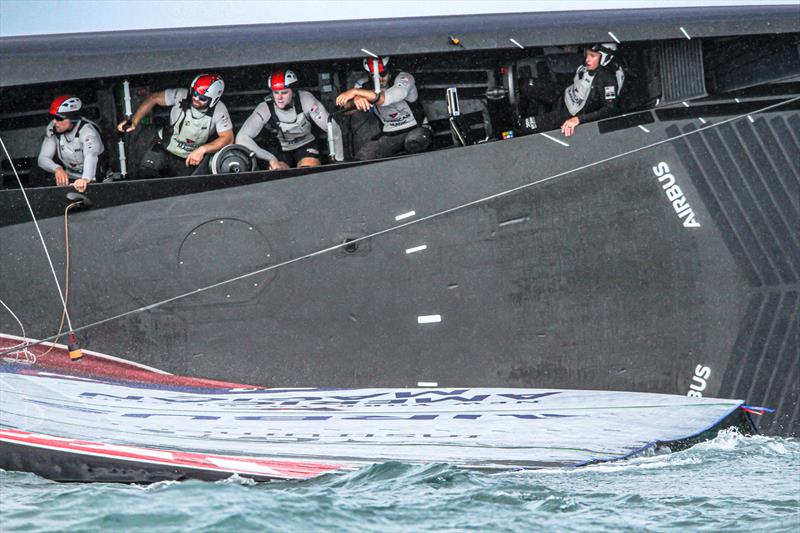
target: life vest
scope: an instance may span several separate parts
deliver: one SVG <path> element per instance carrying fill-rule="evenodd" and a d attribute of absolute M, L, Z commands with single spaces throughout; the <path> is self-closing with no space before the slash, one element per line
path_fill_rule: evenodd
<path fill-rule="evenodd" d="M 104 150 L 102 142 L 97 125 L 90 121 L 81 117 L 72 129 L 63 133 L 59 133 L 53 128 L 50 130 L 56 139 L 58 157 L 64 166 L 67 173 L 73 179 L 81 178 L 83 174 L 85 157 L 84 148 L 84 143 L 80 138 L 81 131 L 86 127 L 93 127 L 97 136 L 100 147 L 99 153 L 102 154 Z M 87 142 L 92 142 L 91 139 Z"/>
<path fill-rule="evenodd" d="M 608 67 L 600 67 L 594 71 L 590 71 L 582 64 L 577 70 L 572 84 L 564 90 L 564 104 L 572 116 L 578 115 L 585 107 L 590 98 L 593 85 L 597 77 L 603 80 L 603 93 L 600 97 L 604 100 L 615 100 L 624 82 L 624 73 L 623 69 L 611 62 Z M 611 84 L 605 83 L 611 80 Z"/>
<path fill-rule="evenodd" d="M 291 108 L 281 109 L 277 107 L 271 94 L 267 95 L 264 100 L 270 113 L 266 128 L 268 132 L 277 137 L 283 151 L 290 151 L 301 147 L 315 140 L 315 136 L 312 132 L 315 125 L 309 118 L 306 110 L 302 108 L 302 104 L 299 91 L 295 90 L 292 97 Z M 294 112 L 294 119 L 288 119 L 292 111 Z"/>
<path fill-rule="evenodd" d="M 210 136 L 214 111 L 215 107 L 210 107 L 202 111 L 194 109 L 191 104 L 191 98 L 188 96 L 179 102 L 180 112 L 176 119 L 169 127 L 164 138 L 166 145 L 166 150 L 179 157 L 186 158 L 192 151 L 206 143 Z"/>
<path fill-rule="evenodd" d="M 383 125 L 383 133 L 398 133 L 423 124 L 426 122 L 424 110 L 418 96 L 415 101 L 411 102 L 405 100 L 392 104 L 387 105 L 375 106 L 372 109 Z M 364 78 L 357 84 L 362 87 L 368 83 L 369 78 Z M 394 85 L 397 76 L 393 76 L 390 80 L 390 86 Z"/>

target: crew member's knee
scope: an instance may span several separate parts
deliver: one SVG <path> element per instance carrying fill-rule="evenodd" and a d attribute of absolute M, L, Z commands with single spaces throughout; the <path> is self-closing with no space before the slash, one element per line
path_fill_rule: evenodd
<path fill-rule="evenodd" d="M 164 164 L 164 155 L 151 149 L 146 152 L 143 156 L 139 166 L 139 178 L 146 179 L 159 178 L 161 173 L 161 170 Z"/>
<path fill-rule="evenodd" d="M 321 164 L 320 159 L 313 157 L 304 157 L 298 162 L 297 166 L 298 168 L 320 166 Z"/>
<path fill-rule="evenodd" d="M 424 127 L 418 127 L 408 133 L 404 141 L 404 149 L 409 154 L 422 152 L 428 148 L 431 143 L 432 138 L 430 130 Z"/>
<path fill-rule="evenodd" d="M 358 151 L 355 156 L 355 159 L 361 161 L 376 159 L 380 157 L 380 145 L 376 140 L 371 140 L 364 144 Z"/>

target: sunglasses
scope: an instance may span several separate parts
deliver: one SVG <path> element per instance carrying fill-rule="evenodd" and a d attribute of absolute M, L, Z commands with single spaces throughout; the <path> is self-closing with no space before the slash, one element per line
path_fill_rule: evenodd
<path fill-rule="evenodd" d="M 54 114 L 56 115 L 52 115 L 55 121 L 61 121 L 68 120 L 68 117 L 65 116 L 60 114 Z"/>
<path fill-rule="evenodd" d="M 197 99 L 202 102 L 206 102 L 211 100 L 211 97 L 198 93 L 196 90 L 192 90 L 192 97 Z"/>

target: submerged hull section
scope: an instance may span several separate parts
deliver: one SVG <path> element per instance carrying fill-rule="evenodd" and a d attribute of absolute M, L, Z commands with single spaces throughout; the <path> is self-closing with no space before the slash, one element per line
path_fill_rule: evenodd
<path fill-rule="evenodd" d="M 31 471 L 56 480 L 142 482 L 187 478 L 218 479 L 235 474 L 260 479 L 304 479 L 327 473 L 351 470 L 366 464 L 393 460 L 414 463 L 442 462 L 489 470 L 574 466 L 629 457 L 663 444 L 679 450 L 724 428 L 748 423 L 739 401 L 637 393 L 532 389 L 437 388 L 419 389 L 269 389 L 216 386 L 165 385 L 146 380 L 130 381 L 97 376 L 59 374 L 38 363 L 31 365 L 5 364 L 0 368 L 2 403 L 0 418 L 0 468 Z M 84 364 L 83 371 L 92 369 L 94 362 Z"/>
<path fill-rule="evenodd" d="M 168 187 L 189 193 L 150 200 L 168 180 L 104 185 L 103 196 L 119 192 L 114 205 L 71 215 L 70 312 L 76 327 L 139 310 L 80 332 L 81 341 L 92 348 L 179 374 L 276 387 L 411 388 L 422 382 L 440 386 L 581 388 L 732 397 L 779 410 L 762 425 L 768 433 L 795 434 L 800 430 L 797 399 L 800 254 L 798 242 L 800 115 L 793 104 L 756 114 L 777 99 L 739 103 L 732 101 L 638 114 L 640 122 L 585 124 L 565 143 L 540 135 L 292 177 L 198 192 L 191 178 L 171 181 Z M 61 305 L 32 223 L 17 223 L 0 228 L 2 297 L 26 325 L 28 336 L 43 338 L 56 333 Z M 63 274 L 64 225 L 54 208 L 63 192 L 48 191 L 37 209 L 47 244 Z M 17 192 L 3 192 L 4 209 L 25 208 Z M 0 332 L 17 333 L 19 328 L 9 315 L 0 312 Z M 195 290 L 266 267 L 271 269 L 212 289 Z M 192 294 L 145 310 L 154 303 L 188 293 Z M 320 252 L 355 238 L 348 246 Z"/>

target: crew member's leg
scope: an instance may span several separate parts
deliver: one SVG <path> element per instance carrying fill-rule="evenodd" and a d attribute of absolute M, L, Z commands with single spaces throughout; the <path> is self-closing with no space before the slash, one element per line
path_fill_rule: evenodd
<path fill-rule="evenodd" d="M 210 163 L 213 153 L 208 155 L 204 156 L 203 160 L 195 167 L 189 167 L 191 175 L 206 175 L 211 174 Z"/>
<path fill-rule="evenodd" d="M 186 164 L 186 159 L 175 155 L 169 152 L 165 152 L 165 161 L 166 163 L 164 171 L 165 177 L 178 177 L 187 176 L 195 173 L 197 166 L 191 166 Z"/>
<path fill-rule="evenodd" d="M 545 104 L 548 109 L 555 103 L 563 93 L 563 88 L 550 81 L 530 78 L 528 82 L 520 85 L 519 88 L 521 107 L 524 115 L 533 115 L 542 114 L 540 111 L 540 105 Z"/>
<path fill-rule="evenodd" d="M 319 166 L 321 165 L 320 152 L 319 147 L 316 141 L 314 141 L 294 150 L 293 154 L 295 159 L 297 160 L 297 168 Z"/>
<path fill-rule="evenodd" d="M 430 146 L 432 139 L 431 131 L 426 127 L 419 126 L 413 129 L 405 136 L 404 143 L 404 148 L 406 152 L 410 154 L 422 152 Z"/>
<path fill-rule="evenodd" d="M 356 155 L 356 160 L 371 160 L 389 157 L 403 150 L 404 146 L 405 135 L 401 134 L 389 134 L 381 133 L 363 145 Z"/>
<path fill-rule="evenodd" d="M 561 127 L 564 121 L 570 118 L 571 116 L 564 103 L 563 99 L 559 99 L 554 109 L 550 112 L 528 117 L 523 120 L 523 129 L 527 132 L 539 132 L 553 130 Z"/>
<path fill-rule="evenodd" d="M 167 153 L 160 143 L 154 142 L 143 155 L 139 167 L 139 172 L 136 178 L 143 179 L 148 179 L 161 177 L 161 172 L 164 168 L 166 164 L 166 159 Z"/>

